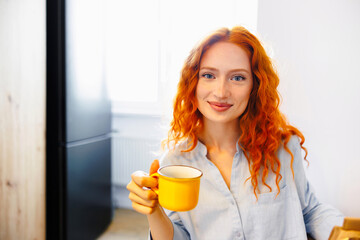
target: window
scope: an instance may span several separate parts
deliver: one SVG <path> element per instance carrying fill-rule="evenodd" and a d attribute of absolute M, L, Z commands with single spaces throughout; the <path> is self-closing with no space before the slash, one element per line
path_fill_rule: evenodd
<path fill-rule="evenodd" d="M 221 27 L 231 27 L 238 24 L 243 25 L 252 30 L 256 30 L 257 8 L 257 1 L 247 1 L 229 0 L 219 1 L 199 0 L 195 1 L 189 0 L 178 1 L 158 0 L 134 0 L 130 1 L 106 0 L 106 29 L 106 62 L 106 76 L 108 83 L 110 96 L 113 102 L 113 113 L 121 113 L 170 115 L 173 99 L 183 63 L 188 54 L 197 41 L 210 32 Z"/>

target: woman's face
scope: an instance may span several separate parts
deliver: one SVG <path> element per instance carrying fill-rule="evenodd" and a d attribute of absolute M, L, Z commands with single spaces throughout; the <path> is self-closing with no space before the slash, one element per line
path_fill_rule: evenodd
<path fill-rule="evenodd" d="M 196 94 L 198 109 L 204 117 L 204 121 L 223 123 L 232 123 L 237 124 L 239 117 L 245 111 L 253 85 L 252 73 L 248 55 L 243 49 L 232 43 L 224 42 L 218 42 L 208 49 L 204 55 L 200 63 L 199 78 L 196 90 Z"/>

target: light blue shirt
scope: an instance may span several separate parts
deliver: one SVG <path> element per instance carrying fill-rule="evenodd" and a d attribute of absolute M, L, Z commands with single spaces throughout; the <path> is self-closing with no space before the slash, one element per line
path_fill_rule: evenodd
<path fill-rule="evenodd" d="M 233 160 L 230 189 L 227 186 L 217 167 L 206 158 L 207 152 L 206 146 L 199 142 L 194 150 L 190 152 L 181 152 L 186 143 L 181 144 L 173 151 L 166 152 L 160 160 L 161 166 L 179 164 L 192 166 L 204 171 L 200 186 L 199 201 L 196 208 L 187 212 L 176 212 L 165 210 L 174 225 L 174 240 L 190 239 L 195 240 L 234 240 L 238 239 L 249 240 L 265 239 L 270 240 L 294 239 L 304 240 L 309 232 L 316 240 L 327 240 L 334 225 L 342 226 L 344 216 L 335 209 L 318 201 L 305 175 L 300 145 L 297 137 L 292 137 L 288 144 L 289 148 L 294 156 L 293 168 L 295 175 L 294 180 L 291 169 L 291 157 L 283 148 L 279 149 L 277 155 L 281 162 L 281 171 L 282 179 L 280 183 L 280 193 L 276 198 L 277 190 L 274 175 L 271 170 L 266 181 L 273 189 L 271 193 L 266 186 L 260 186 L 261 192 L 256 200 L 250 180 L 246 181 L 250 174 L 247 160 L 239 146 Z"/>

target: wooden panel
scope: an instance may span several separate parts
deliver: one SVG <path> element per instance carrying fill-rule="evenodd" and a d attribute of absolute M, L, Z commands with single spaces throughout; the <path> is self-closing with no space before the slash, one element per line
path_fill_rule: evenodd
<path fill-rule="evenodd" d="M 45 0 L 0 0 L 0 239 L 45 239 L 45 83 Z"/>

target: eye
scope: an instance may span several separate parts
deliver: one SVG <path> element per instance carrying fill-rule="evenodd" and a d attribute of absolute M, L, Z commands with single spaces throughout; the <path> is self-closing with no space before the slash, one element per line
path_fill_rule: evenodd
<path fill-rule="evenodd" d="M 239 82 L 237 81 L 241 81 L 245 80 L 245 77 L 244 77 L 240 75 L 235 75 L 237 76 L 234 76 L 230 79 L 235 81 Z"/>
<path fill-rule="evenodd" d="M 202 74 L 201 77 L 203 77 L 207 79 L 214 79 L 215 78 L 212 74 L 206 73 Z"/>

